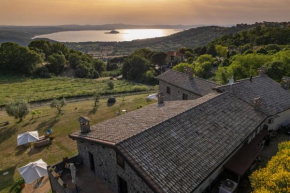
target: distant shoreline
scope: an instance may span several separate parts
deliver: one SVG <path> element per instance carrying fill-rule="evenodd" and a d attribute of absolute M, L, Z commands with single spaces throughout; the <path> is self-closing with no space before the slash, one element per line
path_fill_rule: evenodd
<path fill-rule="evenodd" d="M 54 41 L 65 43 L 73 43 L 96 42 L 129 42 L 135 40 L 141 40 L 168 36 L 183 31 L 179 29 L 118 29 L 110 31 L 104 30 L 92 30 L 70 31 L 65 31 L 49 33 L 48 34 L 36 35 L 30 39 L 48 39 Z"/>

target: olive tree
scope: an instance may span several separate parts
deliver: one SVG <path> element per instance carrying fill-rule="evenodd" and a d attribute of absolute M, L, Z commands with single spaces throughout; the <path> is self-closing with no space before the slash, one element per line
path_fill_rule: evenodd
<path fill-rule="evenodd" d="M 30 111 L 29 106 L 27 102 L 23 100 L 18 100 L 20 101 L 13 101 L 8 103 L 5 107 L 5 109 L 8 115 L 11 116 L 15 117 L 15 119 L 19 119 L 20 123 L 25 117 L 25 116 L 29 114 Z"/>
<path fill-rule="evenodd" d="M 98 101 L 99 103 L 100 95 L 98 92 L 96 92 L 93 97 L 94 99 L 94 105 L 96 108 Z"/>
<path fill-rule="evenodd" d="M 64 97 L 63 99 L 59 100 L 55 99 L 50 103 L 50 107 L 52 108 L 56 108 L 58 110 L 58 114 L 59 114 L 63 111 L 62 110 L 61 111 L 62 107 L 66 105 L 66 101 Z"/>

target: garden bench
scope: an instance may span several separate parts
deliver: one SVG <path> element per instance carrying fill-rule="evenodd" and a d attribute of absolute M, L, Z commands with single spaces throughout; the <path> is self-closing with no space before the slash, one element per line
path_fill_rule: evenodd
<path fill-rule="evenodd" d="M 46 139 L 45 139 L 34 142 L 34 146 L 36 147 L 40 147 L 46 145 L 48 145 L 50 143 L 50 139 L 48 138 Z"/>

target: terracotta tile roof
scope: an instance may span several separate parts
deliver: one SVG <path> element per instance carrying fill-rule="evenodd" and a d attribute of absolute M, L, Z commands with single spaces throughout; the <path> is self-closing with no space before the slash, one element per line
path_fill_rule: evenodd
<path fill-rule="evenodd" d="M 290 108 L 290 92 L 282 88 L 281 85 L 276 82 L 272 79 L 265 75 L 253 77 L 251 82 L 250 79 L 245 79 L 235 82 L 231 87 L 228 85 L 215 88 L 219 91 L 227 91 L 231 92 L 238 97 L 243 100 L 249 103 L 249 104 L 253 104 L 255 98 L 261 97 L 262 105 L 258 108 L 267 115 L 274 115 L 278 113 L 286 110 Z"/>
<path fill-rule="evenodd" d="M 170 51 L 166 53 L 168 54 L 167 55 L 168 57 L 175 56 L 181 56 L 181 57 L 185 55 L 185 54 L 180 53 L 182 52 L 177 52 Z"/>
<path fill-rule="evenodd" d="M 173 70 L 167 70 L 167 71 L 158 76 L 157 77 L 158 80 L 161 80 L 173 85 L 179 87 L 188 91 L 194 93 L 198 95 L 203 96 L 214 91 L 211 89 L 220 85 L 219 84 L 203 79 L 196 77 L 195 77 L 191 80 L 189 80 L 188 75 L 185 73 L 180 72 Z"/>
<path fill-rule="evenodd" d="M 88 140 L 98 141 L 98 140 L 102 143 L 114 144 L 120 142 L 137 134 L 168 119 L 177 115 L 193 107 L 198 105 L 219 95 L 219 93 L 212 93 L 208 95 L 195 100 L 179 101 L 165 101 L 163 105 L 153 104 L 149 105 L 142 108 L 125 114 L 103 122 L 95 125 L 91 126 L 91 130 L 89 133 L 83 134 L 78 131 L 70 135 L 70 137 L 75 138 L 90 139 Z"/>
<path fill-rule="evenodd" d="M 252 106 L 229 93 L 224 93 L 197 105 L 193 105 L 185 111 L 150 128 L 120 142 L 116 146 L 126 157 L 130 157 L 131 162 L 143 176 L 147 176 L 151 184 L 157 184 L 162 189 L 157 192 L 166 192 L 170 193 L 181 192 L 188 193 L 194 190 L 221 164 L 235 151 L 259 125 L 266 117 L 262 112 L 255 110 Z"/>

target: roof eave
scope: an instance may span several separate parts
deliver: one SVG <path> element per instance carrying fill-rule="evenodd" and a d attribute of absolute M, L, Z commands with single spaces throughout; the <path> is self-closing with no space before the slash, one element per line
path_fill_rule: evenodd
<path fill-rule="evenodd" d="M 68 137 L 74 140 L 84 140 L 94 142 L 99 144 L 108 146 L 113 147 L 115 147 L 115 143 L 111 142 L 98 139 L 91 138 L 89 137 L 81 136 L 73 134 L 69 134 L 68 136 L 70 136 Z"/>

